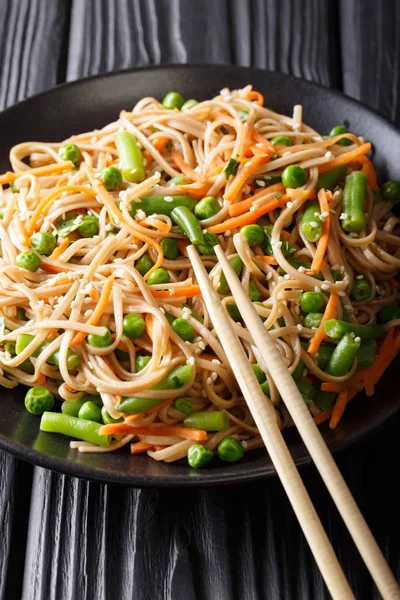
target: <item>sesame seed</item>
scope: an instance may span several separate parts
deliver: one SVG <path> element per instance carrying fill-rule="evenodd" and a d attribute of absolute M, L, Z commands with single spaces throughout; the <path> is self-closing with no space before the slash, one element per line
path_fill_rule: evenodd
<path fill-rule="evenodd" d="M 340 220 L 344 220 L 348 219 L 348 214 L 346 213 L 341 213 L 340 217 L 339 218 Z"/>
<path fill-rule="evenodd" d="M 344 291 L 338 291 L 338 295 L 342 297 L 344 297 L 346 295 Z"/>
<path fill-rule="evenodd" d="M 317 286 L 315 286 L 314 289 L 315 292 L 320 292 L 320 288 Z"/>
<path fill-rule="evenodd" d="M 325 282 L 321 285 L 321 289 L 325 291 L 329 290 L 330 286 L 330 285 L 327 281 L 325 284 Z"/>
<path fill-rule="evenodd" d="M 300 310 L 299 306 L 296 305 L 294 308 L 294 311 L 296 315 L 300 315 Z"/>
<path fill-rule="evenodd" d="M 354 340 L 355 337 L 355 333 L 354 332 L 350 332 L 350 338 L 351 336 Z"/>
<path fill-rule="evenodd" d="M 310 223 L 311 227 L 318 227 L 318 223 L 315 221 L 311 221 Z"/>
<path fill-rule="evenodd" d="M 200 341 L 199 344 L 199 348 L 203 350 L 205 350 L 206 346 L 204 342 L 202 341 Z"/>
<path fill-rule="evenodd" d="M 332 156 L 332 152 L 328 151 L 325 154 L 325 158 L 329 159 L 332 158 L 333 154 Z"/>
<path fill-rule="evenodd" d="M 361 338 L 358 336 L 354 338 L 354 340 L 356 343 L 360 343 L 361 342 Z"/>
<path fill-rule="evenodd" d="M 265 181 L 261 180 L 256 180 L 256 184 L 260 187 L 265 187 L 266 183 Z"/>
<path fill-rule="evenodd" d="M 357 280 L 361 280 L 365 277 L 361 274 L 360 274 L 356 276 L 356 277 Z"/>
<path fill-rule="evenodd" d="M 195 364 L 195 360 L 193 356 L 192 356 L 187 360 L 187 364 L 189 365 L 193 365 Z"/>
<path fill-rule="evenodd" d="M 269 271 L 266 275 L 266 280 L 270 280 L 272 276 L 272 273 L 270 272 Z"/>
<path fill-rule="evenodd" d="M 286 207 L 289 209 L 291 209 L 293 206 L 293 202 L 290 201 L 286 203 Z"/>
<path fill-rule="evenodd" d="M 212 363 L 217 365 L 221 365 L 221 361 L 218 359 L 212 359 L 211 363 L 212 361 Z"/>
<path fill-rule="evenodd" d="M 301 324 L 297 324 L 297 326 L 296 326 L 298 331 L 302 331 L 303 330 L 303 326 Z"/>
<path fill-rule="evenodd" d="M 215 382 L 217 380 L 218 376 L 219 375 L 215 372 L 214 371 L 211 375 L 212 382 L 213 381 Z"/>
<path fill-rule="evenodd" d="M 307 376 L 308 372 L 307 368 L 306 370 L 305 368 L 303 371 L 303 377 Z"/>
<path fill-rule="evenodd" d="M 290 275 L 289 274 L 285 274 L 284 277 L 285 280 L 289 280 L 290 279 Z"/>
<path fill-rule="evenodd" d="M 286 157 L 291 156 L 291 152 L 287 151 L 283 153 L 282 156 L 282 157 Z"/>
<path fill-rule="evenodd" d="M 208 377 L 206 381 L 207 385 L 212 385 L 212 381 L 211 377 Z"/>
<path fill-rule="evenodd" d="M 353 311 L 353 307 L 351 305 L 347 304 L 343 306 L 345 307 L 344 308 L 348 311 L 352 312 Z"/>
<path fill-rule="evenodd" d="M 85 318 L 89 318 L 93 313 L 93 310 L 89 309 L 90 310 L 85 311 L 84 316 Z"/>
<path fill-rule="evenodd" d="M 165 201 L 169 203 L 169 202 L 173 202 L 173 197 L 171 196 L 165 196 L 164 199 Z"/>
<path fill-rule="evenodd" d="M 354 238 L 358 238 L 358 234 L 354 232 L 350 232 L 349 235 L 350 237 Z"/>
<path fill-rule="evenodd" d="M 339 267 L 339 269 L 340 273 L 344 273 L 345 272 L 345 268 L 343 265 Z"/>

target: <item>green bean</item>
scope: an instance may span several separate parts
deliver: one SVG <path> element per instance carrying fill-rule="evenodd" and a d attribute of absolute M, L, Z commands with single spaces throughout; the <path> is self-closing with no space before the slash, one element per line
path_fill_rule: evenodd
<path fill-rule="evenodd" d="M 228 312 L 231 318 L 236 322 L 238 322 L 242 320 L 241 314 L 236 304 L 228 304 L 226 305 L 225 305 Z"/>
<path fill-rule="evenodd" d="M 84 395 L 82 397 L 77 399 L 73 401 L 64 401 L 61 406 L 61 410 L 63 414 L 70 415 L 68 416 L 78 417 L 79 412 L 84 403 L 88 401 L 88 396 Z"/>
<path fill-rule="evenodd" d="M 266 376 L 264 372 L 261 368 L 257 363 L 253 363 L 255 364 L 251 364 L 251 366 L 255 375 L 257 379 L 260 384 L 264 383 L 266 380 Z"/>
<path fill-rule="evenodd" d="M 355 337 L 360 337 L 362 341 L 381 338 L 385 335 L 385 329 L 383 325 L 361 325 L 333 319 L 325 322 L 324 327 L 325 332 L 331 339 L 341 339 L 344 335 L 353 333 Z"/>
<path fill-rule="evenodd" d="M 123 416 L 118 419 L 114 419 L 108 412 L 105 406 L 104 405 L 101 409 L 101 416 L 104 423 L 105 424 L 109 424 L 120 423 L 124 421 Z"/>
<path fill-rule="evenodd" d="M 326 392 L 318 389 L 316 393 L 315 397 L 313 401 L 317 407 L 323 411 L 328 409 L 335 401 L 337 397 L 337 392 Z"/>
<path fill-rule="evenodd" d="M 193 413 L 184 419 L 184 425 L 191 428 L 201 429 L 207 431 L 223 431 L 229 428 L 229 415 L 224 411 L 201 411 Z"/>
<path fill-rule="evenodd" d="M 163 238 L 160 243 L 160 245 L 164 253 L 165 258 L 169 260 L 175 260 L 178 258 L 179 252 L 176 240 L 173 238 Z"/>
<path fill-rule="evenodd" d="M 274 252 L 272 246 L 272 236 L 273 224 L 264 224 L 261 218 L 258 222 L 258 224 L 262 225 L 264 232 L 264 236 L 263 249 L 265 253 L 270 256 L 274 256 Z M 296 248 L 290 244 L 290 242 L 281 238 L 281 251 L 284 257 L 289 257 L 296 252 Z"/>
<path fill-rule="evenodd" d="M 170 179 L 167 183 L 166 185 L 169 186 L 174 186 L 183 185 L 185 184 L 185 180 L 183 174 L 181 173 L 175 177 Z"/>
<path fill-rule="evenodd" d="M 357 369 L 362 369 L 371 367 L 374 363 L 376 359 L 377 355 L 377 344 L 376 340 L 369 340 L 361 344 L 357 352 L 356 356 L 357 360 Z"/>
<path fill-rule="evenodd" d="M 174 208 L 170 215 L 174 223 L 178 225 L 183 232 L 189 239 L 191 243 L 195 245 L 204 244 L 204 237 L 202 232 L 202 228 L 199 221 L 187 206 L 179 206 Z"/>
<path fill-rule="evenodd" d="M 220 245 L 220 241 L 218 237 L 214 234 L 210 232 L 206 232 L 204 235 L 204 244 L 200 244 L 198 247 L 200 254 L 209 256 L 210 255 L 215 255 L 215 251 L 214 248 L 216 245 Z"/>
<path fill-rule="evenodd" d="M 240 277 L 243 267 L 243 263 L 240 256 L 236 256 L 229 261 L 237 276 Z M 222 295 L 227 295 L 230 291 L 226 278 L 223 272 L 221 274 L 219 286 L 217 292 Z"/>
<path fill-rule="evenodd" d="M 296 367 L 292 373 L 292 377 L 296 380 L 300 379 L 303 375 L 305 368 L 305 364 L 302 359 L 300 359 Z"/>
<path fill-rule="evenodd" d="M 123 413 L 132 414 L 138 414 L 146 411 L 163 402 L 163 399 L 158 399 L 135 397 L 130 397 L 128 398 L 124 398 L 121 403 L 118 407 L 118 411 Z"/>
<path fill-rule="evenodd" d="M 326 343 L 322 343 L 319 348 L 316 356 L 317 362 L 318 367 L 323 371 L 326 367 L 335 348 L 333 344 Z M 304 350 L 308 350 L 308 343 L 302 342 L 301 341 L 301 345 Z"/>
<path fill-rule="evenodd" d="M 174 405 L 175 409 L 187 415 L 190 415 L 193 411 L 193 407 L 191 399 L 189 398 L 181 397 L 183 398 L 177 398 L 174 403 Z"/>
<path fill-rule="evenodd" d="M 371 297 L 372 293 L 372 288 L 367 279 L 365 278 L 360 279 L 356 278 L 353 282 L 351 290 L 351 294 L 353 298 L 357 301 L 363 301 L 367 300 Z"/>
<path fill-rule="evenodd" d="M 131 202 L 130 215 L 134 217 L 137 210 L 142 209 L 147 216 L 155 214 L 171 215 L 171 212 L 176 208 L 180 206 L 185 206 L 191 210 L 195 207 L 197 201 L 185 195 L 175 195 L 173 196 L 146 196 Z"/>
<path fill-rule="evenodd" d="M 323 173 L 319 174 L 316 186 L 316 190 L 319 191 L 320 189 L 331 190 L 337 185 L 344 176 L 347 168 L 345 164 L 337 167 Z"/>
<path fill-rule="evenodd" d="M 281 183 L 283 181 L 282 180 L 281 176 L 271 177 L 273 176 L 265 176 L 263 177 L 257 177 L 253 182 L 256 188 L 259 188 L 268 187 L 277 183 Z"/>
<path fill-rule="evenodd" d="M 141 183 L 145 178 L 145 172 L 142 153 L 138 145 L 135 137 L 127 131 L 117 133 L 115 141 L 120 161 L 122 174 L 125 180 L 134 183 Z"/>
<path fill-rule="evenodd" d="M 308 405 L 313 401 L 315 397 L 317 392 L 317 388 L 311 384 L 303 381 L 300 381 L 296 380 L 295 383 L 303 398 L 307 405 Z"/>
<path fill-rule="evenodd" d="M 0 207 L 0 219 L 3 219 L 4 217 L 4 215 L 5 207 L 1 206 Z"/>
<path fill-rule="evenodd" d="M 326 372 L 330 375 L 337 377 L 342 377 L 348 373 L 352 366 L 357 353 L 360 347 L 360 341 L 356 342 L 354 338 L 349 335 L 351 334 L 345 334 L 339 342 L 332 354 L 326 369 Z"/>
<path fill-rule="evenodd" d="M 40 429 L 47 432 L 58 433 L 77 439 L 85 441 L 103 447 L 108 447 L 111 442 L 111 435 L 99 435 L 100 424 L 95 422 L 89 421 L 64 414 L 49 412 L 45 412 L 42 416 L 40 425 Z"/>
<path fill-rule="evenodd" d="M 322 232 L 322 223 L 320 219 L 320 212 L 318 203 L 313 202 L 304 212 L 301 218 L 300 225 L 302 231 L 307 240 L 311 242 L 316 242 L 320 239 Z"/>
<path fill-rule="evenodd" d="M 346 180 L 343 195 L 342 208 L 343 212 L 341 222 L 342 229 L 346 232 L 351 233 L 360 233 L 366 228 L 366 221 L 364 209 L 364 205 L 367 192 L 367 182 L 365 174 L 360 171 L 355 171 L 346 177 Z"/>
<path fill-rule="evenodd" d="M 260 291 L 257 287 L 255 283 L 251 280 L 249 283 L 249 297 L 252 302 L 256 302 L 259 301 L 262 295 Z"/>
<path fill-rule="evenodd" d="M 16 355 L 20 354 L 28 345 L 34 338 L 35 336 L 28 334 L 21 334 L 17 337 L 16 344 Z M 76 352 L 69 348 L 67 351 L 67 369 L 72 370 L 80 366 L 80 357 Z M 59 360 L 60 350 L 58 349 L 47 358 L 47 363 L 54 365 L 59 367 Z M 37 358 L 41 353 L 49 344 L 49 342 L 42 342 L 38 347 L 32 354 L 31 356 Z"/>
<path fill-rule="evenodd" d="M 400 309 L 398 303 L 394 303 L 383 306 L 378 313 L 378 319 L 379 323 L 386 323 L 392 320 L 400 318 Z"/>

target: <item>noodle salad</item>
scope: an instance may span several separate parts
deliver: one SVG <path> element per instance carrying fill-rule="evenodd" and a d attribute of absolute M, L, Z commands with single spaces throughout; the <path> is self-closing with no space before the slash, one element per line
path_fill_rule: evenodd
<path fill-rule="evenodd" d="M 400 348 L 399 323 L 400 220 L 390 212 L 400 199 L 400 182 L 390 181 L 379 187 L 373 165 L 367 155 L 372 145 L 340 124 L 325 136 L 304 124 L 301 105 L 294 106 L 293 116 L 286 116 L 264 106 L 264 97 L 250 86 L 237 90 L 222 89 L 218 96 L 203 102 L 184 99 L 178 92 L 169 92 L 162 101 L 149 97 L 141 99 L 131 112 L 121 111 L 118 120 L 98 130 L 73 136 L 62 143 L 25 142 L 10 149 L 11 170 L 0 176 L 0 385 L 10 389 L 21 383 L 29 388 L 24 401 L 28 411 L 41 417 L 40 430 L 71 436 L 70 446 L 80 452 L 110 452 L 129 444 L 132 454 L 145 452 L 155 460 L 171 462 L 187 456 L 190 467 L 205 467 L 216 454 L 228 463 L 240 460 L 244 452 L 264 446 L 207 312 L 187 254 L 187 246 L 194 243 L 238 335 L 281 429 L 293 423 L 268 372 L 268 357 L 259 354 L 244 324 L 213 250 L 217 244 L 222 247 L 283 358 L 316 422 L 337 426 L 348 402 L 361 390 L 372 396 L 374 387 Z M 62 401 L 61 411 L 52 411 L 55 396 Z"/>

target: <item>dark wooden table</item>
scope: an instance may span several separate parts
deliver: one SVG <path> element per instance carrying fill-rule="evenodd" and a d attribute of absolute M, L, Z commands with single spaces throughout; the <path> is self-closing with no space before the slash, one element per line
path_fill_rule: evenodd
<path fill-rule="evenodd" d="M 250 485 L 220 489 L 175 491 L 119 488 L 82 481 L 30 466 L 0 451 L 0 600 L 109 600 L 249 600 L 320 599 L 329 597 L 280 484 L 276 479 Z M 286 72 L 336 88 L 363 101 L 399 124 L 400 2 L 363 0 L 77 0 L 0 0 L 0 109 L 56 84 L 102 72 L 152 64 L 216 62 L 249 65 Z M 399 453 L 399 417 L 367 440 L 337 455 L 338 464 L 398 578 L 400 564 L 400 496 L 395 458 Z M 314 468 L 303 469 L 304 480 L 359 600 L 379 597 Z"/>

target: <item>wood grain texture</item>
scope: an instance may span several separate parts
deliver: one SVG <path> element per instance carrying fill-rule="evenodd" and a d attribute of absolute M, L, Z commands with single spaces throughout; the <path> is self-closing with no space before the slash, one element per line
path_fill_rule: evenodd
<path fill-rule="evenodd" d="M 0 600 L 13 600 L 22 596 L 23 600 L 204 600 L 321 600 L 329 597 L 278 480 L 213 490 L 139 490 L 94 484 L 31 467 L 0 452 Z M 107 71 L 144 65 L 190 62 L 236 63 L 278 70 L 340 88 L 369 104 L 393 119 L 399 121 L 398 83 L 399 43 L 398 2 L 373 3 L 369 0 L 343 0 L 340 4 L 333 0 L 193 0 L 56 0 L 0 0 L 0 108 L 59 82 Z M 396 574 L 400 575 L 400 518 L 398 512 L 400 494 L 392 479 L 393 458 L 398 452 L 399 416 L 390 426 L 366 442 L 339 454 L 339 465 Z M 356 593 L 363 600 L 379 598 L 315 470 L 303 470 L 304 479 Z"/>

